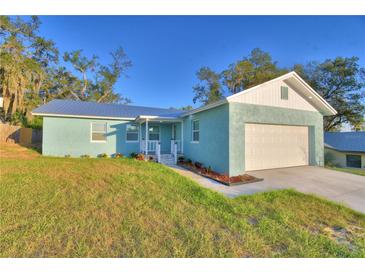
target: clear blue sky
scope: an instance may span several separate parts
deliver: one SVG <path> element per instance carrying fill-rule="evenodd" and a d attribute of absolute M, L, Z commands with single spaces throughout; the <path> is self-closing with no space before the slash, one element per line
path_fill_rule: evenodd
<path fill-rule="evenodd" d="M 135 105 L 170 107 L 177 107 L 192 104 L 192 87 L 196 82 L 195 72 L 202 66 L 208 66 L 218 71 L 225 69 L 229 64 L 247 55 L 253 48 L 258 47 L 270 53 L 280 66 L 289 67 L 296 63 L 305 63 L 313 60 L 322 61 L 327 58 L 359 56 L 361 65 L 365 67 L 365 16 L 352 17 L 348 16 L 305 16 L 183 16 L 42 16 L 41 34 L 54 40 L 61 52 L 82 49 L 87 56 L 98 55 L 101 62 L 110 62 L 108 53 L 119 46 L 123 47 L 132 61 L 133 66 L 128 73 L 129 77 L 119 80 L 117 88 L 121 93 L 132 100 Z"/>

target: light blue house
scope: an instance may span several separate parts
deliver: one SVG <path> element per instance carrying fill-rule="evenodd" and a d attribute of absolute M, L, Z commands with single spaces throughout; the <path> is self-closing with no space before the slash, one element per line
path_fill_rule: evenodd
<path fill-rule="evenodd" d="M 324 165 L 323 140 L 323 115 L 335 115 L 335 110 L 293 71 L 282 76 L 257 86 L 228 97 L 223 100 L 189 111 L 176 110 L 114 104 L 104 104 L 66 100 L 55 100 L 34 110 L 33 115 L 43 116 L 43 154 L 53 156 L 70 155 L 76 157 L 86 154 L 93 156 L 103 153 L 111 155 L 117 153 L 128 155 L 133 152 L 151 155 L 163 163 L 176 161 L 177 155 L 182 154 L 185 158 L 200 162 L 207 167 L 209 166 L 215 171 L 233 176 L 254 170 L 306 165 Z"/>

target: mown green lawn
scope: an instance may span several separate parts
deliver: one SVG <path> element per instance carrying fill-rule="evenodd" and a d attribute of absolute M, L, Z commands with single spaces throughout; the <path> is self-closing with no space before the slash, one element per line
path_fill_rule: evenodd
<path fill-rule="evenodd" d="M 350 173 L 362 176 L 365 176 L 365 170 L 350 168 L 346 168 L 332 167 L 328 167 L 327 165 L 327 168 L 334 170 Z"/>
<path fill-rule="evenodd" d="M 159 164 L 142 162 L 130 159 L 81 159 L 40 157 L 34 151 L 19 151 L 14 147 L 0 149 L 0 257 L 7 257 L 365 257 L 365 216 L 339 205 L 308 195 L 289 190 L 270 192 L 230 199 L 207 189 Z"/>

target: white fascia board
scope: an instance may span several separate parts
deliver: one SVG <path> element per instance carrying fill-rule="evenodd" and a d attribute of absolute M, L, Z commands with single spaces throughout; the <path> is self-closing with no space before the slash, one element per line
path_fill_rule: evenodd
<path fill-rule="evenodd" d="M 329 111 L 330 115 L 334 115 L 337 114 L 337 111 L 317 92 L 307 83 L 295 72 L 293 72 L 293 75 L 296 80 L 297 80 L 308 89 L 311 94 L 318 99 L 325 108 Z"/>
<path fill-rule="evenodd" d="M 128 120 L 133 121 L 134 119 L 135 118 L 125 117 L 117 117 L 99 116 L 80 115 L 56 114 L 50 113 L 41 113 L 31 112 L 31 114 L 35 116 L 53 117 L 57 117 L 74 118 L 81 118 L 96 119 L 115 120 Z"/>
<path fill-rule="evenodd" d="M 216 107 L 222 105 L 226 103 L 228 103 L 227 99 L 223 99 L 213 103 L 209 104 L 198 108 L 187 112 L 182 115 L 181 116 L 181 117 L 185 117 L 190 115 Z"/>
<path fill-rule="evenodd" d="M 303 85 L 309 92 L 314 97 L 319 101 L 324 108 L 325 109 L 329 112 L 329 115 L 333 115 L 337 114 L 337 111 L 324 99 L 308 84 L 294 71 L 292 71 L 288 73 L 268 81 L 261 84 L 235 94 L 227 97 L 228 102 L 235 98 L 235 97 L 251 92 L 268 84 L 272 83 L 276 81 L 283 80 L 291 78 L 293 78 Z"/>
<path fill-rule="evenodd" d="M 138 116 L 135 119 L 136 122 L 141 120 L 158 121 L 181 121 L 181 119 L 173 117 L 154 116 L 142 115 Z"/>
<path fill-rule="evenodd" d="M 246 93 L 253 91 L 266 85 L 274 82 L 280 80 L 284 80 L 292 76 L 295 72 L 293 71 L 291 72 L 290 72 L 278 77 L 263 83 L 250 88 L 246 90 L 241 91 L 237 93 L 227 97 L 228 102 L 229 101 L 232 101 L 232 99 Z"/>

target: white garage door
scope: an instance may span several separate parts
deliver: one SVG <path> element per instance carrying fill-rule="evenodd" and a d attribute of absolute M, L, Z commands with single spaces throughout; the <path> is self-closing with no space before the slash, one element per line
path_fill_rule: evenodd
<path fill-rule="evenodd" d="M 300 126 L 270 125 L 260 124 L 245 124 L 245 171 L 278 168 L 296 166 L 308 165 L 309 154 L 308 143 L 308 127 Z"/>

